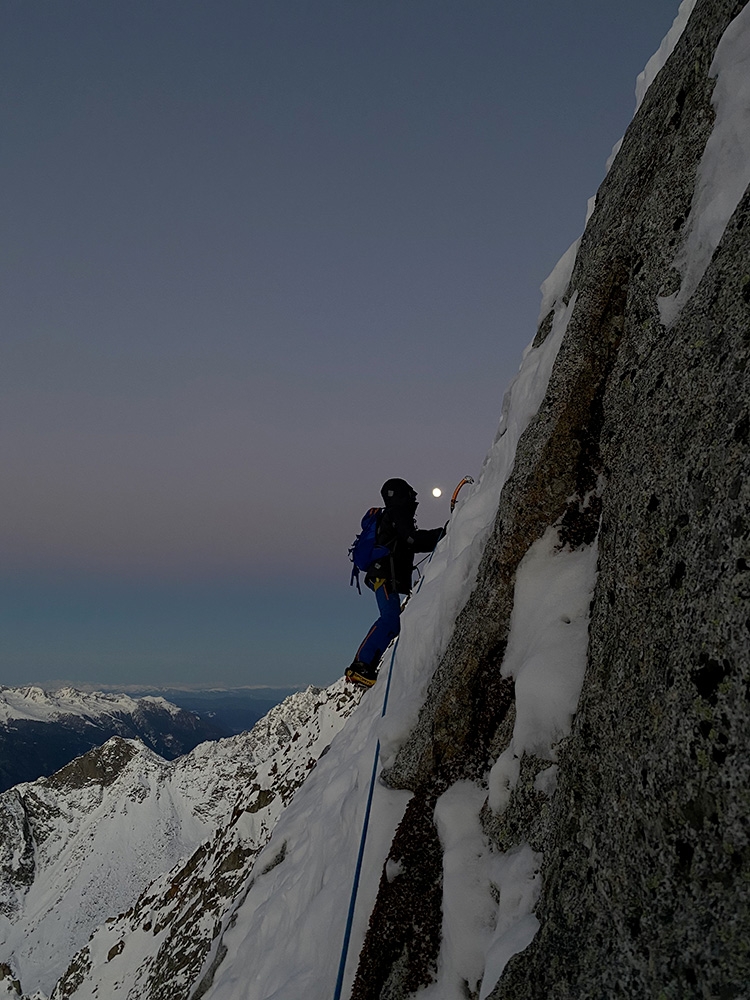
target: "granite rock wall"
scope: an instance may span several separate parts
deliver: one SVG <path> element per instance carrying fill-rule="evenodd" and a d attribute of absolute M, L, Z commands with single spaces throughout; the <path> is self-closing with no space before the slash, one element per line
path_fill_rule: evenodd
<path fill-rule="evenodd" d="M 567 296 L 574 307 L 541 410 L 520 441 L 513 473 L 505 486 L 477 582 L 436 673 L 418 724 L 384 779 L 428 802 L 451 782 L 466 776 L 480 781 L 510 740 L 514 708 L 512 687 L 498 675 L 508 637 L 516 568 L 530 546 L 552 524 L 571 548 L 599 539 L 599 573 L 592 606 L 586 678 L 572 732 L 559 749 L 559 781 L 551 799 L 533 788 L 535 776 L 550 762 L 526 758 L 506 812 L 499 817 L 484 809 L 485 832 L 499 851 L 525 841 L 544 854 L 542 895 L 536 910 L 541 926 L 530 947 L 510 960 L 490 1000 L 602 1000 L 608 998 L 750 997 L 750 791 L 750 374 L 750 194 L 741 201 L 698 288 L 669 329 L 660 320 L 656 298 L 675 291 L 679 281 L 672 266 L 689 213 L 698 165 L 713 124 L 711 62 L 724 29 L 745 5 L 737 0 L 698 0 L 677 48 L 650 87 L 603 184 L 579 249 Z M 379 967 L 377 988 L 362 963 L 355 996 L 407 997 L 434 972 L 437 943 L 430 948 L 396 948 L 389 968 Z M 363 956 L 398 925 L 398 915 L 380 898 Z M 552 324 L 545 318 L 536 339 L 541 342 Z M 415 836 L 425 817 L 413 816 Z"/>

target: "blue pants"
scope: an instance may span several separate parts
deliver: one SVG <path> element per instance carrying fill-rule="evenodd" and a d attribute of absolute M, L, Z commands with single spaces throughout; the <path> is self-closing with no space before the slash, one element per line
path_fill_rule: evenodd
<path fill-rule="evenodd" d="M 383 653 L 392 639 L 398 635 L 400 630 L 400 597 L 398 593 L 391 593 L 386 584 L 382 584 L 375 592 L 380 615 L 367 634 L 356 655 L 356 660 L 376 668 Z"/>

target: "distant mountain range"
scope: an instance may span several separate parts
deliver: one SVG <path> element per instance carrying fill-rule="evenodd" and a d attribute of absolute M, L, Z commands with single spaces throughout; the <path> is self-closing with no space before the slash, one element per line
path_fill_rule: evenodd
<path fill-rule="evenodd" d="M 171 759 L 181 756 L 206 740 L 214 740 L 248 730 L 290 691 L 286 689 L 261 689 L 259 698 L 252 692 L 171 692 L 177 701 L 152 694 L 134 698 L 129 695 L 79 691 L 70 687 L 50 693 L 37 686 L 0 688 L 0 792 L 22 782 L 53 774 L 72 760 L 115 736 L 139 740 L 161 757 Z"/>
<path fill-rule="evenodd" d="M 130 697 L 158 696 L 211 722 L 226 736 L 235 735 L 248 731 L 275 706 L 300 689 L 299 687 L 259 688 L 244 688 L 187 690 L 178 688 L 159 688 L 128 690 Z"/>
<path fill-rule="evenodd" d="M 45 997 L 56 983 L 55 997 L 112 996 L 126 982 L 131 996 L 182 996 L 181 987 L 193 983 L 211 950 L 215 934 L 281 814 L 357 703 L 359 696 L 340 681 L 329 689 L 308 688 L 275 707 L 248 733 L 204 744 L 175 761 L 164 760 L 138 741 L 117 736 L 73 761 L 52 776 L 16 786 L 0 794 L 0 995 Z M 28 694 L 27 700 L 43 716 L 57 714 L 48 696 Z M 125 714 L 129 698 L 98 698 L 93 703 Z M 58 692 L 59 702 L 70 710 L 78 693 Z M 5 690 L 6 715 L 19 710 Z M 181 712 L 165 703 L 162 712 Z M 127 954 L 118 962 L 113 960 L 126 948 Z"/>

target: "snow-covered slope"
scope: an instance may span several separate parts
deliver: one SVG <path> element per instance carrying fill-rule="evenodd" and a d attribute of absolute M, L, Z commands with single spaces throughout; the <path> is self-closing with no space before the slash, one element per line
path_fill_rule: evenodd
<path fill-rule="evenodd" d="M 188 859 L 201 844 L 210 843 L 218 831 L 247 810 L 252 818 L 245 826 L 245 847 L 250 853 L 263 844 L 282 809 L 299 786 L 354 704 L 354 697 L 340 685 L 327 690 L 311 688 L 294 695 L 272 710 L 250 733 L 203 745 L 176 761 L 165 761 L 138 742 L 116 738 L 73 762 L 51 777 L 14 787 L 0 796 L 0 960 L 11 967 L 27 994 L 38 989 L 48 992 L 97 926 L 128 908 L 156 877 Z"/>

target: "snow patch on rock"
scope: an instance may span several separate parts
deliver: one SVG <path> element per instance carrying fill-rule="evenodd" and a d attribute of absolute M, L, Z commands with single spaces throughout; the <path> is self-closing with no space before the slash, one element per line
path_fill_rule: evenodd
<path fill-rule="evenodd" d="M 685 228 L 686 237 L 672 265 L 681 275 L 681 286 L 674 294 L 656 298 L 662 322 L 667 328 L 675 323 L 682 309 L 700 283 L 722 238 L 726 226 L 750 183 L 750 4 L 727 27 L 719 43 L 708 74 L 716 79 L 712 100 L 716 120 L 698 168 L 691 209 Z"/>

